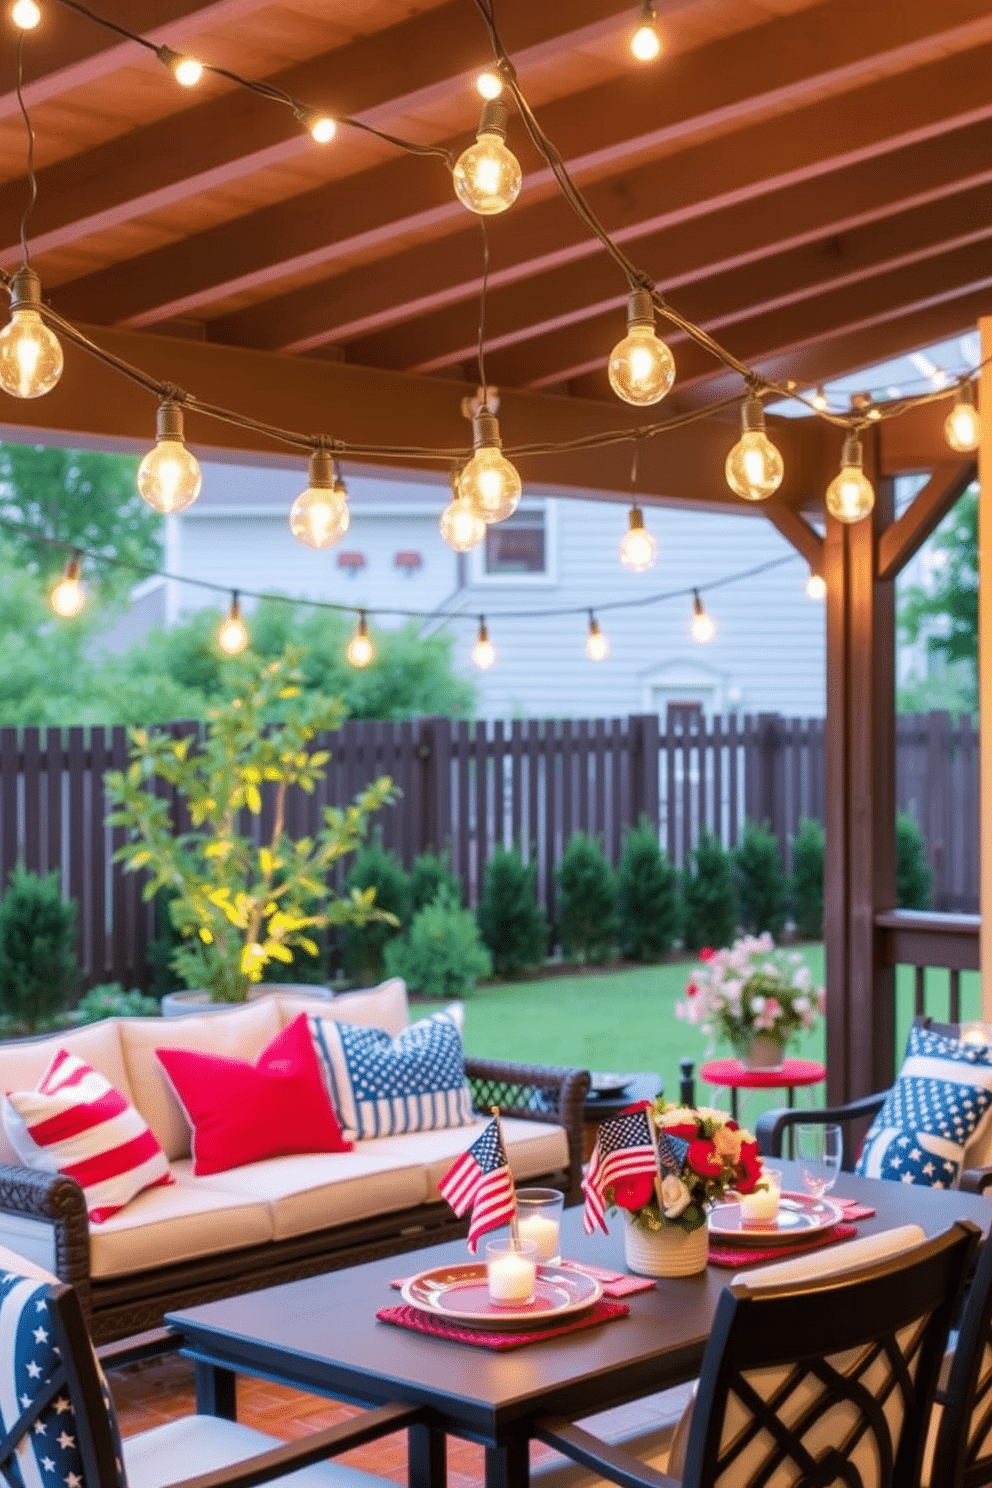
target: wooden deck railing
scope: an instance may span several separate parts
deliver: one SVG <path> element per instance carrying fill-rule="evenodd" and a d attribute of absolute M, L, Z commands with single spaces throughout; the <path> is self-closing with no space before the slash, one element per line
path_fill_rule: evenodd
<path fill-rule="evenodd" d="M 953 1023 L 961 1022 L 960 981 L 961 970 L 979 970 L 979 948 L 980 916 L 972 914 L 951 914 L 906 910 L 891 910 L 878 915 L 875 922 L 880 934 L 881 964 L 887 966 L 910 965 L 915 971 L 914 1011 L 917 1016 L 925 1013 L 925 971 L 930 968 L 947 968 L 949 975 L 948 1019 Z"/>

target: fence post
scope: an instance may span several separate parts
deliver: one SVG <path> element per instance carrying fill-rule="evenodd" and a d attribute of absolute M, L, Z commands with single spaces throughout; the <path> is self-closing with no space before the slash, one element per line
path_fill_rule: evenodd
<path fill-rule="evenodd" d="M 646 815 L 657 832 L 659 824 L 659 795 L 658 770 L 660 733 L 658 714 L 630 715 L 629 728 L 632 749 L 631 764 L 631 826 L 636 825 L 642 814 Z"/>
<path fill-rule="evenodd" d="M 452 753 L 452 723 L 448 717 L 434 716 L 421 722 L 419 751 L 423 783 L 423 819 L 421 823 L 419 853 L 431 845 L 438 854 L 452 848 L 452 794 L 450 766 Z"/>

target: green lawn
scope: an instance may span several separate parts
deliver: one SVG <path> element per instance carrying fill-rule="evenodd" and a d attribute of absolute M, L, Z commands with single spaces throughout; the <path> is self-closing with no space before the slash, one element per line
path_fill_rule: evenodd
<path fill-rule="evenodd" d="M 693 961 L 481 987 L 465 1001 L 465 1047 L 469 1054 L 526 1061 L 575 1065 L 596 1070 L 655 1071 L 662 1076 L 667 1094 L 677 1096 L 679 1058 L 689 1056 L 699 1065 L 705 1057 L 705 1040 L 700 1033 L 675 1017 L 674 1004 L 682 995 Z M 912 1015 L 913 973 L 909 967 L 898 969 L 897 1045 L 901 1050 Z M 928 972 L 927 1009 L 937 1018 L 947 1017 L 947 972 Z M 965 973 L 962 978 L 962 1016 L 977 1018 L 980 994 L 978 973 Z M 822 1061 L 824 1049 L 823 1023 L 788 1052 Z M 752 1123 L 759 1111 L 784 1102 L 784 1092 L 751 1095 L 741 1114 Z M 802 951 L 818 986 L 823 978 L 823 946 L 809 945 Z M 697 1089 L 699 1100 L 709 1097 L 707 1088 Z M 730 1047 L 723 1046 L 717 1053 L 728 1056 Z M 813 1095 L 822 1096 L 822 1087 L 814 1087 Z"/>

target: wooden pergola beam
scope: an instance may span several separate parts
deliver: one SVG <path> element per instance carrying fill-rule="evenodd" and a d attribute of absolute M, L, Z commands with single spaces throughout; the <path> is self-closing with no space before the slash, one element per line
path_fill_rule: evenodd
<path fill-rule="evenodd" d="M 949 461 L 936 467 L 927 483 L 902 515 L 879 536 L 876 576 L 881 580 L 894 579 L 930 535 L 977 475 L 977 461 L 973 458 L 957 461 Z"/>
<path fill-rule="evenodd" d="M 825 553 L 824 540 L 803 516 L 775 499 L 762 504 L 763 513 L 776 528 L 796 549 L 807 562 L 812 572 L 822 577 L 824 573 Z"/>

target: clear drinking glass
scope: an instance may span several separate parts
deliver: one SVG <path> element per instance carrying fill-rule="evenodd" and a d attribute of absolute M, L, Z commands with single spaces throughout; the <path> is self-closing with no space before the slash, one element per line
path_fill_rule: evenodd
<path fill-rule="evenodd" d="M 805 1190 L 818 1201 L 833 1187 L 841 1167 L 843 1152 L 843 1133 L 839 1124 L 815 1123 L 808 1125 L 799 1125 L 795 1128 L 801 1181 Z"/>

